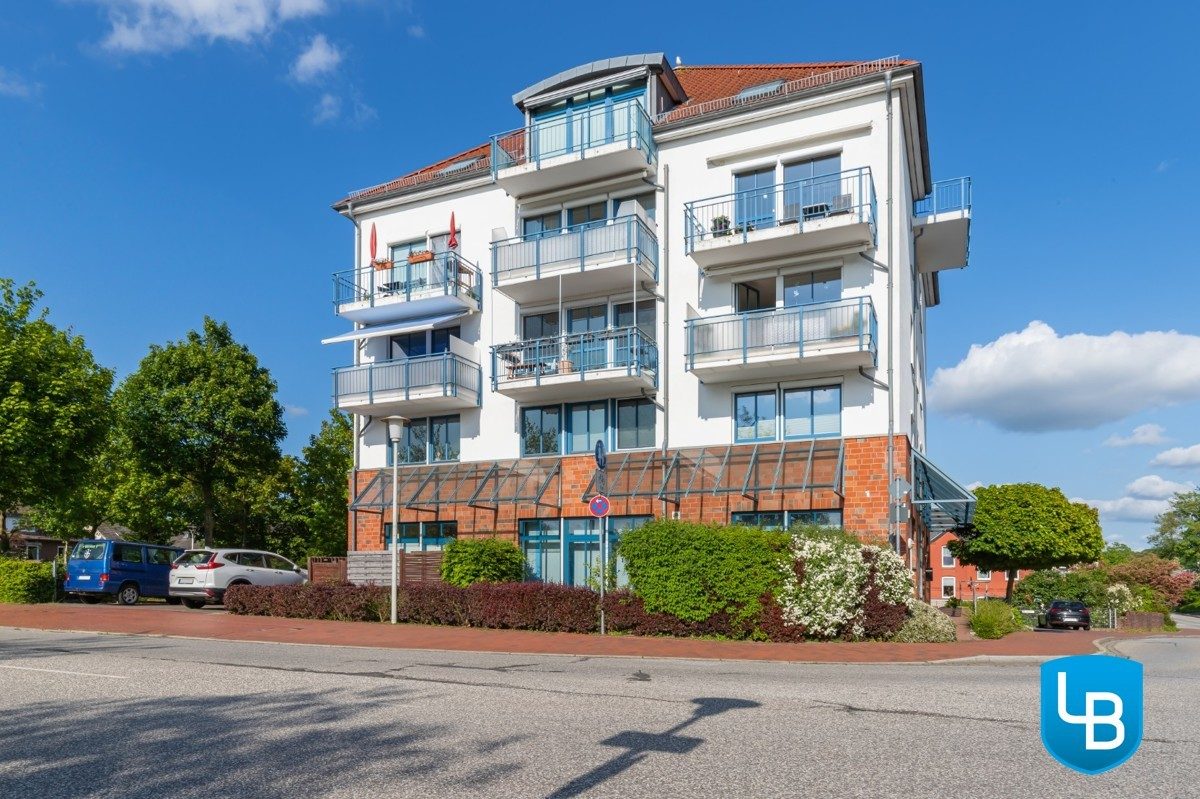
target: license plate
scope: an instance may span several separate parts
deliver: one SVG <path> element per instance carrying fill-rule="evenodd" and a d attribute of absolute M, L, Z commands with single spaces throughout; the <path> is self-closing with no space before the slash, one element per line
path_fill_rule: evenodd
<path fill-rule="evenodd" d="M 89 575 L 79 575 L 78 578 L 81 581 L 89 581 L 91 580 L 91 576 Z"/>
<path fill-rule="evenodd" d="M 190 585 L 194 583 L 194 578 L 190 577 L 182 577 L 177 580 L 178 584 L 183 585 Z"/>

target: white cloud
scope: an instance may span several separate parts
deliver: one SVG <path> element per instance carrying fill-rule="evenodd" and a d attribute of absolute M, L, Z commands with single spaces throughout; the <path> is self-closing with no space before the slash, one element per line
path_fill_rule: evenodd
<path fill-rule="evenodd" d="M 313 116 L 313 122 L 316 124 L 323 124 L 331 122 L 340 116 L 342 103 L 339 97 L 329 93 L 324 93 L 314 109 Z"/>
<path fill-rule="evenodd" d="M 984 483 L 980 481 L 973 481 L 964 487 L 969 491 L 974 492 L 975 490 L 984 486 Z"/>
<path fill-rule="evenodd" d="M 1119 331 L 1101 336 L 1082 334 L 1059 335 L 1044 322 L 1033 321 L 1022 331 L 1004 334 L 991 343 L 972 346 L 966 357 L 953 367 L 937 369 L 932 382 L 931 401 L 940 412 L 985 420 L 1007 430 L 1030 432 L 1093 428 L 1143 410 L 1200 399 L 1200 337 L 1171 331 L 1131 334 Z"/>
<path fill-rule="evenodd" d="M 1165 428 L 1157 424 L 1150 423 L 1136 426 L 1129 436 L 1113 435 L 1103 442 L 1103 446 L 1110 447 L 1122 447 L 1155 445 L 1164 444 L 1169 440 L 1164 436 Z"/>
<path fill-rule="evenodd" d="M 29 81 L 13 71 L 0 66 L 0 96 L 11 97 L 21 99 L 28 99 L 39 93 L 41 88 L 40 84 Z"/>
<path fill-rule="evenodd" d="M 1156 168 L 1156 172 L 1161 173 L 1165 173 L 1173 166 L 1175 159 L 1164 159 L 1159 162 Z"/>
<path fill-rule="evenodd" d="M 425 38 L 426 34 L 425 28 L 419 24 L 415 24 L 407 26 L 407 32 L 410 37 L 420 39 Z"/>
<path fill-rule="evenodd" d="M 1126 494 L 1134 497 L 1154 499 L 1168 499 L 1178 493 L 1191 491 L 1195 489 L 1195 484 L 1188 482 L 1178 482 L 1166 479 L 1154 474 L 1141 477 L 1126 486 Z"/>
<path fill-rule="evenodd" d="M 1083 502 L 1096 508 L 1107 519 L 1127 521 L 1149 521 L 1168 510 L 1170 499 L 1177 493 L 1195 490 L 1195 484 L 1172 481 L 1153 474 L 1137 478 L 1125 487 L 1123 496 L 1116 499 L 1101 500 L 1077 499 L 1073 501 Z"/>
<path fill-rule="evenodd" d="M 158 53 L 181 49 L 198 42 L 210 43 L 220 40 L 244 43 L 269 35 L 281 22 L 324 13 L 328 10 L 325 0 L 89 0 L 106 10 L 111 28 L 101 43 L 106 50 L 124 53 Z"/>
<path fill-rule="evenodd" d="M 1177 447 L 1166 450 L 1160 453 L 1153 458 L 1151 465 L 1159 465 L 1179 468 L 1194 467 L 1200 466 L 1200 443 L 1189 447 Z"/>
<path fill-rule="evenodd" d="M 304 407 L 296 405 L 285 405 L 285 411 L 289 416 L 298 417 L 303 417 L 308 415 L 309 413 L 308 409 Z"/>
<path fill-rule="evenodd" d="M 336 47 L 330 44 L 323 34 L 318 34 L 313 39 L 308 48 L 299 55 L 293 64 L 291 71 L 293 78 L 303 83 L 311 82 L 335 69 L 342 60 L 342 55 Z"/>

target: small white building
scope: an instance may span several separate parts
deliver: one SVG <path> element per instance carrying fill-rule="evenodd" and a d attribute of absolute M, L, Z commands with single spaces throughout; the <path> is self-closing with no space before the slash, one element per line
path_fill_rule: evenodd
<path fill-rule="evenodd" d="M 894 58 L 865 62 L 673 67 L 657 53 L 604 59 L 549 76 L 514 95 L 516 128 L 465 152 L 347 197 L 333 207 L 355 224 L 352 267 L 334 275 L 335 309 L 354 329 L 329 340 L 350 350 L 332 382 L 336 406 L 354 414 L 356 436 L 349 539 L 351 576 L 367 574 L 388 545 L 392 490 L 386 416 L 406 419 L 399 447 L 400 540 L 406 549 L 439 547 L 448 537 L 492 533 L 513 536 L 526 553 L 533 578 L 585 583 L 599 543 L 600 522 L 588 514 L 587 499 L 603 490 L 611 500 L 610 537 L 655 516 L 784 527 L 803 520 L 842 525 L 867 539 L 890 540 L 923 575 L 929 534 L 969 519 L 974 498 L 925 459 L 926 312 L 940 302 L 940 272 L 967 265 L 971 209 L 970 179 L 932 180 L 921 63 Z M 608 452 L 606 470 L 598 475 L 593 454 L 599 440 Z"/>

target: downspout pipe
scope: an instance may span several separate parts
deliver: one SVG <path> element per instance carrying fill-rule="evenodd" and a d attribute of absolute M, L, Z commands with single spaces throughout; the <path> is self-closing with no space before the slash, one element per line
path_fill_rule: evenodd
<path fill-rule="evenodd" d="M 894 196 L 894 134 L 892 84 L 892 72 L 889 68 L 884 77 L 887 136 L 887 193 L 886 197 L 887 233 L 887 352 L 888 420 L 886 450 L 886 464 L 888 507 L 887 515 L 888 535 L 897 554 L 901 554 L 901 544 L 895 514 L 897 504 L 894 487 L 895 479 L 895 445 L 894 441 L 895 425 L 894 359 L 896 326 L 894 308 L 894 259 L 895 217 L 893 204 Z"/>
<path fill-rule="evenodd" d="M 669 192 L 670 170 L 669 164 L 663 164 L 663 185 L 655 187 L 662 191 L 663 244 L 660 250 L 660 277 L 663 300 L 662 343 L 659 353 L 659 378 L 661 386 L 661 402 L 663 409 L 663 433 L 661 449 L 664 465 L 669 445 L 670 427 L 669 385 L 672 364 L 668 356 L 671 326 L 670 319 L 670 254 L 672 240 L 670 236 L 671 207 L 669 203 Z M 661 502 L 662 516 L 669 519 L 665 495 Z"/>
<path fill-rule="evenodd" d="M 354 443 L 352 451 L 352 470 L 349 478 L 350 488 L 350 498 L 352 502 L 357 486 L 357 474 L 360 464 L 361 436 L 365 428 L 361 416 L 353 415 L 352 427 Z M 356 281 L 358 272 L 361 249 L 361 226 L 354 213 L 354 208 L 352 200 L 347 207 L 347 217 L 354 226 L 354 250 L 352 262 Z M 350 539 L 348 551 L 357 551 L 358 514 L 350 511 Z M 354 343 L 355 364 L 358 360 L 359 343 Z"/>

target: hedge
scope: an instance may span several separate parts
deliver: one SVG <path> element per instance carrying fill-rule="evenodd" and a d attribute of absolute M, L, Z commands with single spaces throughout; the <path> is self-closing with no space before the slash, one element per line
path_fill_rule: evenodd
<path fill-rule="evenodd" d="M 998 599 L 980 600 L 976 606 L 968 611 L 970 628 L 977 637 L 985 639 L 998 639 L 1024 628 L 1019 610 L 1006 602 Z"/>
<path fill-rule="evenodd" d="M 54 601 L 55 587 L 52 563 L 0 557 L 0 603 L 29 603 L 50 602 Z"/>
<path fill-rule="evenodd" d="M 520 549 L 511 541 L 495 538 L 471 538 L 452 541 L 444 547 L 441 565 L 441 580 L 462 588 L 475 583 L 486 582 L 500 583 L 521 581 L 524 577 L 525 559 Z"/>
<path fill-rule="evenodd" d="M 782 578 L 782 567 L 788 563 L 788 533 L 744 527 L 711 525 L 669 520 L 656 520 L 623 534 L 618 545 L 618 553 L 624 560 L 631 588 L 643 600 L 645 609 L 652 613 L 668 613 L 689 624 L 720 624 L 709 620 L 723 615 L 728 618 L 731 631 L 738 635 L 749 634 L 763 610 L 762 596 L 775 594 Z"/>

